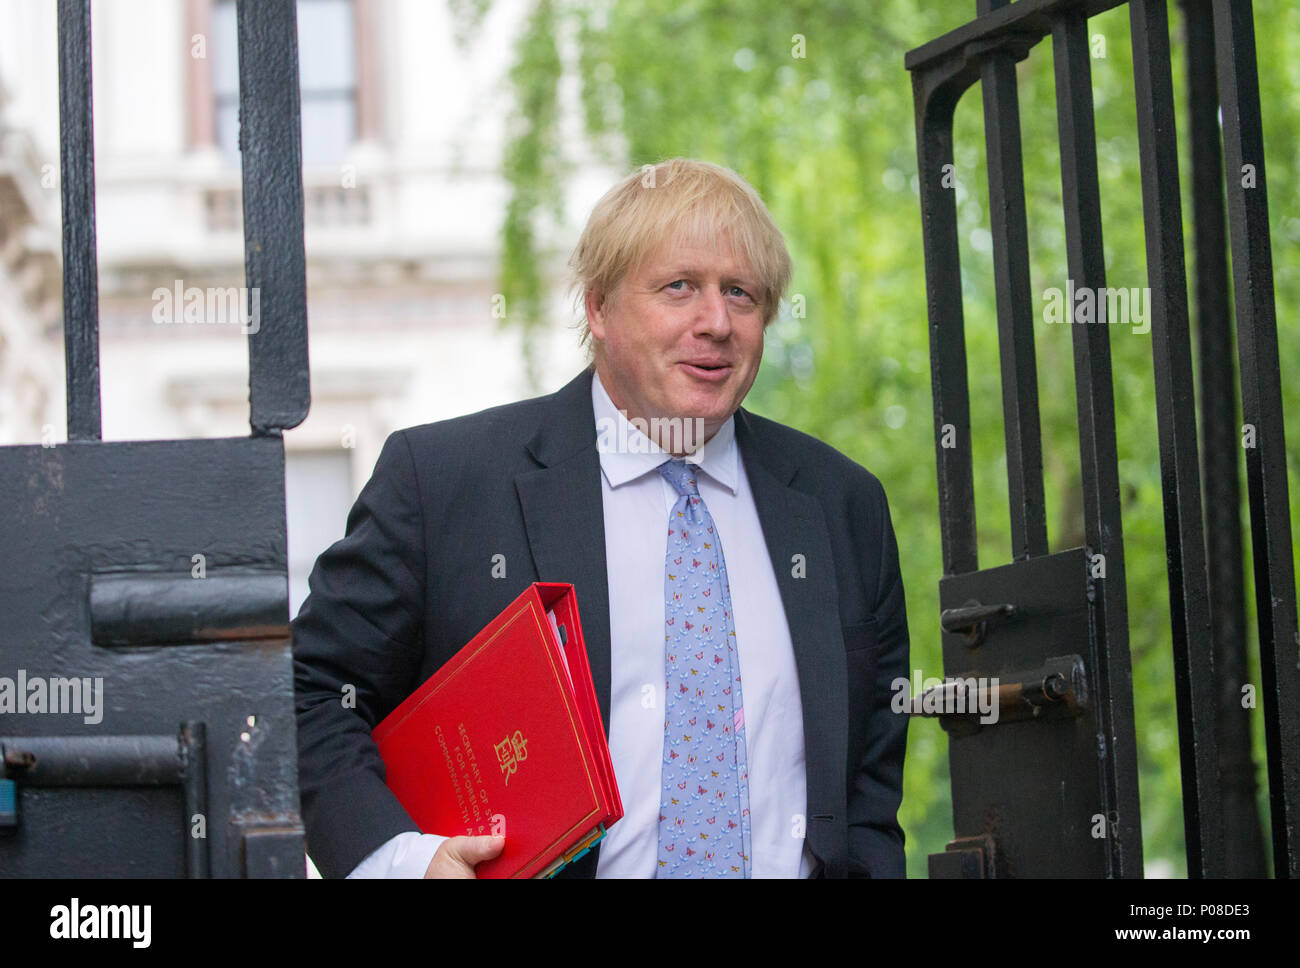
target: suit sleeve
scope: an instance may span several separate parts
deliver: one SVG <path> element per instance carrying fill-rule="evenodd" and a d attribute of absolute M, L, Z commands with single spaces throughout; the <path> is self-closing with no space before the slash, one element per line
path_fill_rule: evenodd
<path fill-rule="evenodd" d="M 423 650 L 424 546 L 423 523 L 413 458 L 403 432 L 388 437 L 371 477 L 349 514 L 345 536 L 320 556 L 309 578 L 310 593 L 292 626 L 301 800 L 309 853 L 324 877 L 344 878 L 368 855 L 400 833 L 419 829 L 384 783 L 384 766 L 370 733 L 375 725 L 409 694 L 415 683 Z"/>
<path fill-rule="evenodd" d="M 871 702 L 868 726 L 868 746 L 855 775 L 849 776 L 848 795 L 849 876 L 854 877 L 905 877 L 904 833 L 896 818 L 901 801 L 908 716 L 891 710 L 892 684 L 896 678 L 908 678 L 909 636 L 897 544 L 883 487 L 873 479 L 874 493 L 869 499 L 874 528 L 880 535 L 880 565 L 874 612 L 877 628 L 876 656 L 871 677 Z"/>

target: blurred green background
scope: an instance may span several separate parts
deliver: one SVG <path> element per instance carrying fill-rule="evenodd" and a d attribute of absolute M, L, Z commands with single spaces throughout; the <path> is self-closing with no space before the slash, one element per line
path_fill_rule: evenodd
<path fill-rule="evenodd" d="M 912 640 L 912 667 L 941 676 L 937 590 L 941 570 L 925 289 L 911 85 L 903 54 L 974 17 L 975 1 L 857 0 L 672 0 L 534 0 L 509 76 L 517 105 L 503 162 L 512 191 L 503 225 L 502 287 L 525 327 L 541 323 L 548 280 L 569 253 L 550 241 L 562 237 L 560 200 L 577 158 L 594 155 L 624 170 L 680 155 L 733 167 L 757 188 L 785 234 L 795 267 L 790 303 L 768 333 L 765 363 L 746 406 L 825 440 L 874 472 L 886 486 L 900 546 Z M 1150 336 L 1115 325 L 1111 330 L 1138 743 L 1144 857 L 1148 876 L 1186 875 Z M 1070 327 L 1043 324 L 1041 293 L 1067 279 L 1051 50 L 1047 40 L 1018 68 L 1050 547 L 1052 551 L 1083 545 L 1083 520 Z M 1009 561 L 1010 541 L 982 109 L 977 85 L 958 105 L 955 154 L 981 567 Z M 1295 160 L 1300 146 L 1300 9 L 1288 0 L 1256 0 L 1255 11 L 1282 372 L 1291 373 L 1300 357 L 1300 217 Z M 1123 6 L 1089 21 L 1108 286 L 1147 286 L 1128 11 Z M 942 850 L 952 834 L 946 736 L 935 721 L 916 721 L 910 730 L 902 811 L 910 875 L 925 876 L 927 853 Z M 1192 243 L 1181 10 L 1170 3 L 1185 236 Z M 1289 468 L 1294 468 L 1298 447 L 1297 387 L 1284 382 Z M 1261 819 L 1267 837 L 1261 712 L 1252 716 Z M 491 0 L 451 0 L 466 39 Z M 563 99 L 567 89 L 580 91 L 583 132 L 561 125 Z M 1258 682 L 1253 590 L 1246 542 L 1251 680 Z M 1291 475 L 1293 517 L 1300 489 Z"/>

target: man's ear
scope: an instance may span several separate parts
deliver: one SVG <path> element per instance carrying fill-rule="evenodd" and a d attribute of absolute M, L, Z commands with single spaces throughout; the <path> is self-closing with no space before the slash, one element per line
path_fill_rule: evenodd
<path fill-rule="evenodd" d="M 608 299 L 602 294 L 592 288 L 585 291 L 584 302 L 585 314 L 593 339 L 602 342 L 606 334 L 606 313 L 608 306 Z"/>

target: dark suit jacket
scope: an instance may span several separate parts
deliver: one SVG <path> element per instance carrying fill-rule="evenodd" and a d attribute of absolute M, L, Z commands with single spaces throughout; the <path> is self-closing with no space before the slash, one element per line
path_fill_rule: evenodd
<path fill-rule="evenodd" d="M 391 434 L 347 521 L 347 535 L 320 556 L 310 578 L 310 595 L 293 624 L 300 783 L 308 850 L 324 876 L 340 878 L 396 833 L 418 829 L 384 784 L 384 768 L 369 734 L 374 726 L 534 580 L 575 585 L 595 688 L 608 731 L 610 684 L 610 628 L 601 483 L 589 370 L 552 395 Z M 806 435 L 740 409 L 735 430 L 790 627 L 803 704 L 807 781 L 807 843 L 827 876 L 904 876 L 903 832 L 898 825 L 907 719 L 890 710 L 890 682 L 908 675 L 908 635 L 897 548 L 883 488 L 873 475 L 828 446 Z M 593 876 L 598 850 L 561 873 Z M 491 577 L 495 555 L 505 555 L 506 579 Z M 348 685 L 355 687 L 355 709 L 341 701 Z"/>

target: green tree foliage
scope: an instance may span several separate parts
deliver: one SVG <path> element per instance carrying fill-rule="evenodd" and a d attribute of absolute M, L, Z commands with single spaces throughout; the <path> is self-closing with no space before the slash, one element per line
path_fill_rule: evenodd
<path fill-rule="evenodd" d="M 573 160 L 592 155 L 628 169 L 674 156 L 699 157 L 732 167 L 757 187 L 786 236 L 796 268 L 790 299 L 769 332 L 764 366 L 747 405 L 826 440 L 876 473 L 886 487 L 900 544 L 915 668 L 941 676 L 937 590 L 941 570 L 926 304 L 911 85 L 902 55 L 973 17 L 974 2 L 807 0 L 533 0 L 510 75 L 518 109 L 510 124 L 503 168 L 512 189 L 503 224 L 503 282 L 513 322 L 529 329 L 545 321 L 543 299 L 564 260 L 561 203 Z M 1111 326 L 1146 864 L 1149 873 L 1185 874 L 1178 749 L 1150 336 Z M 1030 239 L 1049 534 L 1052 551 L 1082 545 L 1082 505 L 1070 327 L 1044 325 L 1038 300 L 1048 287 L 1065 288 L 1066 267 L 1050 39 L 1018 66 Z M 981 567 L 1009 561 L 1008 503 L 981 103 L 977 86 L 957 108 L 955 163 L 963 275 L 962 301 L 966 321 Z M 1300 138 L 1300 9 L 1285 0 L 1259 0 L 1254 4 L 1266 130 L 1268 183 L 1283 373 L 1300 359 L 1300 262 L 1296 159 Z M 1122 7 L 1089 21 L 1108 285 L 1140 288 L 1147 285 L 1128 14 Z M 942 850 L 952 833 L 945 733 L 931 720 L 911 725 L 902 813 L 911 875 L 924 875 L 928 853 Z M 560 94 L 566 74 L 580 79 L 583 144 L 561 138 Z M 1186 132 L 1180 9 L 1171 4 L 1179 133 Z M 1300 449 L 1296 387 L 1286 385 L 1290 465 Z M 453 0 L 467 25 L 483 15 L 490 0 Z M 1182 189 L 1186 238 L 1192 243 L 1185 150 Z M 1255 709 L 1256 757 L 1263 764 L 1261 716 Z M 1292 479 L 1293 516 L 1300 494 Z"/>

